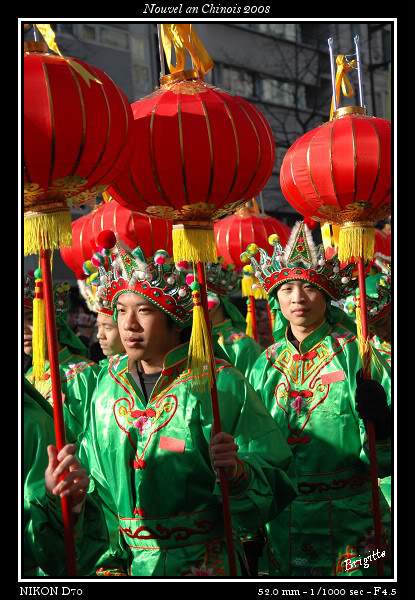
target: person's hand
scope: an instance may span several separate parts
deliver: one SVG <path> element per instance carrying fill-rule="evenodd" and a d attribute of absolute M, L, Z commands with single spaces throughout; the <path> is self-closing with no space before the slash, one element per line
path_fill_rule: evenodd
<path fill-rule="evenodd" d="M 228 480 L 232 479 L 235 475 L 237 467 L 237 452 L 239 448 L 237 444 L 234 443 L 234 437 L 231 435 L 224 432 L 221 432 L 217 434 L 214 433 L 209 445 L 209 453 L 212 465 L 215 471 L 219 468 L 223 468 L 225 475 Z"/>
<path fill-rule="evenodd" d="M 390 421 L 390 410 L 387 401 L 386 393 L 382 385 L 376 381 L 371 379 L 364 379 L 361 368 L 356 375 L 356 380 L 355 405 L 360 418 L 365 422 L 365 427 L 367 420 L 374 421 L 377 437 L 387 437 L 390 432 L 386 431 L 389 428 L 387 426 Z"/>
<path fill-rule="evenodd" d="M 47 448 L 49 459 L 49 463 L 45 473 L 45 486 L 48 493 L 58 496 L 63 497 L 69 496 L 72 504 L 72 512 L 79 513 L 85 500 L 90 480 L 82 466 L 75 457 L 76 447 L 74 444 L 68 444 L 63 447 L 59 453 L 53 445 L 49 445 Z M 69 469 L 69 473 L 59 482 L 59 476 Z"/>

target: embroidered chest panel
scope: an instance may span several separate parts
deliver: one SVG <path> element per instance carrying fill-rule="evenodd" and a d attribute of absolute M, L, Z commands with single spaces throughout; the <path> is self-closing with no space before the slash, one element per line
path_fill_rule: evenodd
<path fill-rule="evenodd" d="M 302 355 L 292 347 L 287 346 L 283 341 L 276 343 L 267 350 L 267 358 L 272 367 L 281 373 L 278 384 L 274 387 L 274 399 L 277 405 L 285 414 L 287 424 L 290 434 L 287 438 L 287 442 L 291 445 L 299 443 L 305 444 L 311 441 L 310 435 L 304 435 L 304 429 L 310 421 L 313 411 L 322 404 L 327 397 L 332 384 L 344 379 L 344 370 L 337 371 L 333 370 L 331 382 L 322 383 L 322 375 L 326 367 L 329 367 L 334 357 L 343 351 L 345 345 L 354 339 L 353 333 L 348 332 L 343 335 L 332 334 L 332 346 L 324 340 L 317 345 L 313 349 Z"/>

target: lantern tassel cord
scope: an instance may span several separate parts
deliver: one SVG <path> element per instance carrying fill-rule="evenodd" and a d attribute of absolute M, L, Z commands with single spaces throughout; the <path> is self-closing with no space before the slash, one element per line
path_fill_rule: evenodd
<path fill-rule="evenodd" d="M 373 516 L 376 547 L 380 553 L 382 548 L 381 519 L 381 514 L 379 500 L 379 490 L 377 472 L 376 443 L 374 422 L 368 420 L 368 428 L 367 432 L 368 436 L 369 448 L 372 495 Z M 358 275 L 360 295 L 360 305 L 361 329 L 363 341 L 363 345 L 362 350 L 364 354 L 362 358 L 363 369 L 365 378 L 369 379 L 371 375 L 370 346 L 367 310 L 365 274 L 363 258 L 359 256 L 358 261 Z M 384 573 L 384 565 L 383 558 L 379 558 L 376 562 L 378 576 L 381 577 Z"/>
<path fill-rule="evenodd" d="M 256 342 L 258 341 L 257 330 L 256 314 L 255 307 L 255 298 L 253 295 L 249 295 L 247 306 L 248 313 L 247 314 L 247 327 L 246 334 L 250 337 Z"/>
<path fill-rule="evenodd" d="M 266 304 L 268 313 L 270 329 L 271 333 L 271 337 L 273 340 L 273 330 L 274 328 L 275 316 L 273 315 L 269 305 L 268 300 Z"/>
<path fill-rule="evenodd" d="M 224 521 L 227 544 L 230 576 L 236 577 L 236 566 L 234 542 L 232 532 L 232 527 L 228 488 L 228 484 L 223 468 L 218 468 L 219 474 L 222 499 Z M 210 328 L 208 326 L 209 335 L 208 335 L 210 350 L 210 357 L 212 364 L 212 372 L 213 372 L 211 393 L 213 417 L 213 427 L 216 434 L 222 431 L 216 382 L 216 372 Z M 203 262 L 198 261 L 197 266 L 198 280 L 200 287 L 200 295 L 205 319 L 207 324 L 210 324 L 207 297 L 205 268 Z"/>
<path fill-rule="evenodd" d="M 46 250 L 40 249 L 40 263 L 42 273 L 46 323 L 47 343 L 51 379 L 56 445 L 58 452 L 62 449 L 65 444 L 65 434 L 62 401 L 61 386 L 58 353 L 58 344 L 53 295 L 51 270 L 50 265 L 50 250 Z M 77 575 L 75 546 L 74 539 L 71 505 L 69 497 L 63 497 L 61 500 L 64 528 L 64 534 L 66 553 L 68 576 L 73 577 Z M 69 473 L 66 470 L 59 479 L 61 480 Z"/>

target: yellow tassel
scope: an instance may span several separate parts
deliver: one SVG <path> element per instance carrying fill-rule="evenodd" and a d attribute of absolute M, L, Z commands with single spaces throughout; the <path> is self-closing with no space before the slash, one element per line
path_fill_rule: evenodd
<path fill-rule="evenodd" d="M 374 254 L 375 232 L 373 224 L 361 222 L 357 223 L 347 223 L 340 228 L 339 239 L 339 248 L 338 257 L 340 262 L 348 261 L 353 257 L 357 258 L 362 257 L 364 261 L 373 259 Z"/>
<path fill-rule="evenodd" d="M 255 276 L 249 277 L 247 276 L 243 276 L 241 285 L 242 295 L 244 297 L 254 296 L 255 300 L 266 299 L 268 297 L 265 291 L 261 286 L 259 281 Z M 253 289 L 251 286 L 255 284 L 257 287 Z"/>
<path fill-rule="evenodd" d="M 254 339 L 253 323 L 252 314 L 252 309 L 249 298 L 247 301 L 247 314 L 246 321 L 247 325 L 246 330 L 246 335 L 251 338 Z"/>
<path fill-rule="evenodd" d="M 192 382 L 192 389 L 197 388 L 197 391 L 203 392 L 211 389 L 213 382 L 212 361 L 214 360 L 210 341 L 208 326 L 206 322 L 200 296 L 200 289 L 196 289 L 191 291 L 194 305 L 193 312 L 193 320 L 192 331 L 188 353 L 188 369 L 191 373 L 193 377 Z"/>
<path fill-rule="evenodd" d="M 42 214 L 38 213 L 34 214 L 26 213 L 24 217 L 24 255 L 35 254 L 39 253 L 41 248 L 53 250 L 72 245 L 72 231 L 71 216 L 69 210 L 66 211 Z"/>
<path fill-rule="evenodd" d="M 43 284 L 41 279 L 35 279 L 35 296 L 33 302 L 33 328 L 32 337 L 33 359 L 33 374 L 35 381 L 43 381 L 46 352 L 46 334 L 45 311 L 43 292 Z"/>
<path fill-rule="evenodd" d="M 214 236 L 213 222 L 212 225 L 200 226 L 192 226 L 187 224 L 173 225 L 172 239 L 173 241 L 173 256 L 176 263 L 181 261 L 200 262 L 198 261 L 217 263 L 218 259 Z"/>

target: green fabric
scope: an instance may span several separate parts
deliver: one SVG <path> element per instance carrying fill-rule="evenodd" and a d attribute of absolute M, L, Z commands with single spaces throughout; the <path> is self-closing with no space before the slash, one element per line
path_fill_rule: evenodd
<path fill-rule="evenodd" d="M 234 325 L 232 321 L 229 319 L 214 327 L 212 332 L 213 346 L 215 356 L 220 357 L 224 357 L 228 361 L 248 379 L 251 370 L 258 357 L 262 354 L 263 348 L 257 343 Z"/>
<path fill-rule="evenodd" d="M 45 575 L 62 577 L 66 575 L 66 556 L 60 499 L 54 496 L 47 496 L 45 489 L 45 471 L 48 465 L 47 445 L 55 445 L 54 426 L 50 406 L 30 383 L 24 378 L 23 441 L 24 439 L 23 472 L 24 499 L 23 504 L 23 529 L 24 533 L 23 550 L 23 577 L 36 576 L 40 569 Z M 89 574 L 97 559 L 90 541 L 97 545 L 98 539 L 101 544 L 108 543 L 104 518 L 101 509 L 92 499 L 88 498 L 74 527 L 78 574 L 85 575 Z"/>
<path fill-rule="evenodd" d="M 103 569 L 100 574 L 126 573 L 142 576 L 192 576 L 192 568 L 199 569 L 204 565 L 216 575 L 228 574 L 220 491 L 211 467 L 208 450 L 213 420 L 210 394 L 193 391 L 187 371 L 188 344 L 182 344 L 167 354 L 161 375 L 147 404 L 133 377 L 129 374 L 127 357 L 101 371 L 93 399 L 90 425 L 81 446 L 82 463 L 87 465 L 94 484 L 89 492 L 102 499 L 112 540 L 110 548 L 103 548 L 104 554 L 97 567 Z M 241 474 L 228 484 L 234 528 L 243 527 L 259 528 L 281 511 L 295 496 L 291 452 L 270 415 L 243 376 L 225 361 L 217 360 L 216 374 L 222 429 L 235 437 L 242 466 Z M 178 445 L 177 451 L 159 448 L 169 439 Z M 236 551 L 242 552 L 239 540 L 235 534 Z M 149 415 L 140 415 L 135 411 L 150 410 Z"/>
<path fill-rule="evenodd" d="M 82 356 L 73 353 L 66 347 L 60 351 L 58 356 L 61 381 L 61 388 L 63 396 L 63 412 L 66 431 L 66 443 L 79 443 L 88 420 L 88 415 L 91 399 L 95 388 L 97 377 L 101 369 L 98 365 Z M 45 381 L 36 382 L 36 388 L 47 401 L 52 405 L 52 390 L 49 361 L 45 362 Z M 33 366 L 27 372 L 25 376 L 32 384 L 34 383 L 33 372 Z"/>
<path fill-rule="evenodd" d="M 86 347 L 79 338 L 73 331 L 69 326 L 67 322 L 67 315 L 56 318 L 56 322 L 58 330 L 58 339 L 59 343 L 63 346 L 67 346 L 74 354 L 79 354 L 87 359 L 88 355 L 88 351 Z"/>
<path fill-rule="evenodd" d="M 231 320 L 233 327 L 245 333 L 247 324 L 245 319 L 241 312 L 237 308 L 231 301 L 228 297 L 220 297 L 220 301 L 227 315 Z"/>
<path fill-rule="evenodd" d="M 332 577 L 337 569 L 339 556 L 346 554 L 348 546 L 353 546 L 362 552 L 373 527 L 373 520 L 369 510 L 371 495 L 369 472 L 369 453 L 365 427 L 355 408 L 356 374 L 360 366 L 357 337 L 344 325 L 325 322 L 301 343 L 298 351 L 287 339 L 286 332 L 259 357 L 251 373 L 250 382 L 275 420 L 293 452 L 298 476 L 298 497 L 267 526 L 278 576 L 283 577 Z M 376 448 L 379 478 L 391 474 L 391 445 L 389 440 L 378 441 Z M 390 368 L 379 354 L 380 373 L 372 366 L 372 377 L 383 385 L 390 403 L 391 388 Z M 371 561 L 369 568 L 339 572 L 340 576 L 376 576 L 376 565 Z M 384 497 L 380 494 L 382 521 L 390 544 L 390 513 Z M 335 374 L 337 381 L 325 382 L 323 375 Z M 301 360 L 296 357 L 312 351 L 317 355 Z M 385 575 L 390 574 L 391 560 L 385 562 Z"/>

